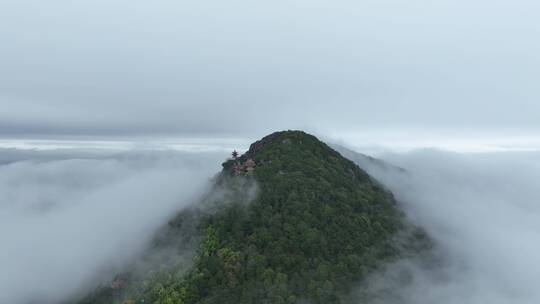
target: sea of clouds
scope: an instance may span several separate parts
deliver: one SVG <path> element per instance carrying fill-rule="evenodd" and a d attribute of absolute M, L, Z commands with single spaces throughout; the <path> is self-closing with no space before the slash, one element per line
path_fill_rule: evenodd
<path fill-rule="evenodd" d="M 377 302 L 390 304 L 399 303 L 449 303 L 471 304 L 484 303 L 540 303 L 540 226 L 540 152 L 471 153 L 467 154 L 427 150 L 419 150 L 414 152 L 384 155 L 384 159 L 406 170 L 406 173 L 375 166 L 367 170 L 394 193 L 410 219 L 425 229 L 435 243 L 434 254 L 437 260 L 429 266 L 422 260 L 406 260 L 395 263 L 371 278 L 369 283 L 374 290 L 382 291 Z"/>
<path fill-rule="evenodd" d="M 55 303 L 92 287 L 129 263 L 142 253 L 157 230 L 178 211 L 197 200 L 206 189 L 212 176 L 220 170 L 220 162 L 229 155 L 224 150 L 192 151 L 133 149 L 123 151 L 92 149 L 58 149 L 36 150 L 5 148 L 0 150 L 0 265 L 0 303 Z M 435 262 L 428 265 L 423 260 L 413 259 L 396 262 L 370 278 L 369 287 L 375 291 L 382 291 L 374 303 L 447 304 L 506 303 L 531 304 L 540 302 L 540 214 L 540 152 L 457 153 L 434 150 L 417 150 L 408 152 L 382 154 L 381 159 L 397 167 L 369 166 L 369 161 L 361 164 L 365 169 L 393 192 L 410 220 L 424 228 L 434 241 Z"/>
<path fill-rule="evenodd" d="M 94 287 L 98 279 L 108 279 L 103 274 L 112 274 L 134 259 L 145 249 L 155 232 L 173 215 L 187 205 L 194 202 L 205 190 L 211 177 L 220 169 L 220 163 L 227 155 L 222 152 L 190 152 L 141 150 L 119 151 L 94 149 L 90 150 L 64 149 L 40 151 L 34 150 L 0 149 L 0 285 L 0 303 L 56 303 L 80 291 Z"/>

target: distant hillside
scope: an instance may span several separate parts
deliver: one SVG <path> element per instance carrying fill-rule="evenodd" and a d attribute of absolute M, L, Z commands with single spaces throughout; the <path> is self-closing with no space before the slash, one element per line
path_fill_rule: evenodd
<path fill-rule="evenodd" d="M 393 171 L 398 174 L 407 172 L 402 168 L 381 160 L 368 155 L 363 154 L 352 150 L 341 145 L 336 144 L 332 144 L 331 147 L 340 153 L 341 155 L 357 164 L 361 168 L 367 171 L 376 170 Z"/>
<path fill-rule="evenodd" d="M 248 152 L 223 162 L 223 170 L 216 178 L 215 187 L 200 205 L 178 215 L 156 239 L 155 248 L 172 248 L 171 252 L 183 257 L 181 263 L 163 263 L 144 272 L 123 274 L 110 286 L 101 287 L 79 303 L 315 303 L 352 303 L 351 288 L 382 263 L 396 258 L 408 250 L 420 250 L 426 241 L 426 236 L 406 223 L 391 193 L 384 190 L 366 172 L 315 137 L 300 131 L 285 131 L 271 134 L 252 144 Z M 194 248 L 191 255 L 182 255 L 190 248 Z M 401 242 L 395 241 L 399 234 Z M 186 259 L 192 262 L 186 266 Z"/>

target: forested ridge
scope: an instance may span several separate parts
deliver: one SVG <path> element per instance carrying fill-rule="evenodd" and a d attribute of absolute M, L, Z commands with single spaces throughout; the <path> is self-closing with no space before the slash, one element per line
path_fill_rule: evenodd
<path fill-rule="evenodd" d="M 403 250 L 419 250 L 426 239 L 423 233 L 407 224 L 392 195 L 356 165 L 313 136 L 300 131 L 284 131 L 274 133 L 254 143 L 243 156 L 235 156 L 223 163 L 223 170 L 216 178 L 214 188 L 202 203 L 202 207 L 191 208 L 182 212 L 168 224 L 154 244 L 156 248 L 173 244 L 173 252 L 195 250 L 179 263 L 165 263 L 138 275 L 127 273 L 119 277 L 121 286 L 102 286 L 78 303 L 235 303 L 347 303 L 358 300 L 351 297 L 351 289 L 369 273 L 386 261 L 399 257 Z M 404 248 L 395 240 L 398 234 L 407 240 L 408 248 Z"/>

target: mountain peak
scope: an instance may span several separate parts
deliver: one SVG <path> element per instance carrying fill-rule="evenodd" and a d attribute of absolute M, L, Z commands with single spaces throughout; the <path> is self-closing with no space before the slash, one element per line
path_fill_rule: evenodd
<path fill-rule="evenodd" d="M 316 137 L 314 136 L 299 130 L 287 130 L 283 131 L 278 131 L 265 136 L 262 139 L 258 140 L 251 144 L 249 150 L 242 157 L 248 158 L 252 158 L 259 152 L 270 145 L 281 145 L 301 144 L 306 143 L 312 141 L 318 141 Z"/>
<path fill-rule="evenodd" d="M 381 263 L 398 255 L 401 251 L 394 242 L 397 233 L 406 230 L 407 225 L 392 196 L 360 168 L 314 136 L 301 131 L 282 131 L 273 133 L 253 143 L 248 151 L 241 156 L 234 153 L 233 158 L 223 163 L 223 171 L 216 180 L 217 186 L 209 196 L 218 200 L 212 209 L 190 215 L 189 210 L 179 214 L 170 224 L 164 243 L 178 244 L 180 236 L 191 230 L 189 240 L 200 240 L 189 270 L 182 272 L 174 267 L 168 271 L 181 275 L 164 274 L 148 286 L 142 284 L 146 278 L 128 283 L 134 294 L 125 293 L 121 298 L 156 303 L 218 303 L 223 304 L 274 303 L 295 304 L 306 300 L 313 304 L 346 303 L 354 283 L 364 278 Z M 254 196 L 245 195 L 253 192 L 253 184 L 257 190 Z M 96 303 L 95 298 L 89 298 L 88 303 Z M 230 193 L 229 199 L 225 200 L 224 193 Z"/>
<path fill-rule="evenodd" d="M 321 145 L 325 145 L 314 136 L 299 130 L 287 130 L 285 131 L 278 131 L 265 136 L 251 144 L 249 150 L 240 156 L 236 156 L 236 151 L 233 152 L 233 158 L 226 161 L 223 165 L 225 171 L 235 171 L 235 164 L 243 164 L 244 162 L 253 160 L 261 164 L 267 164 L 272 162 L 272 159 L 284 154 L 289 154 L 295 150 L 299 150 L 308 149 L 308 146 L 315 143 Z M 296 149 L 292 149 L 293 144 Z"/>
<path fill-rule="evenodd" d="M 270 174 L 278 173 L 282 175 L 286 173 L 296 172 L 298 174 L 317 175 L 326 170 L 331 170 L 345 174 L 347 179 L 367 181 L 369 177 L 366 173 L 351 161 L 343 157 L 336 151 L 316 137 L 303 131 L 297 130 L 286 130 L 272 133 L 251 144 L 249 150 L 239 157 L 226 161 L 223 165 L 225 171 L 234 172 L 235 164 L 239 163 L 243 164 L 247 161 L 254 161 L 258 171 L 264 171 Z"/>

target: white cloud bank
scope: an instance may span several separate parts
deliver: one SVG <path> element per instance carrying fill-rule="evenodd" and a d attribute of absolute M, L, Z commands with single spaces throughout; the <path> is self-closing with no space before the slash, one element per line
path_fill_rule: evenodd
<path fill-rule="evenodd" d="M 165 151 L 127 152 L 62 150 L 28 151 L 0 149 L 0 268 L 0 303 L 54 302 L 66 297 L 92 282 L 101 270 L 119 267 L 142 251 L 154 231 L 172 214 L 194 200 L 204 187 L 209 176 L 218 171 L 224 153 L 192 153 Z M 447 304 L 508 303 L 525 304 L 540 303 L 540 244 L 540 152 L 519 152 L 462 154 L 423 150 L 415 152 L 386 155 L 384 159 L 406 169 L 407 173 L 371 168 L 370 172 L 393 191 L 413 221 L 425 228 L 437 244 L 437 252 L 443 260 L 434 268 L 421 267 L 416 261 L 407 261 L 396 264 L 372 283 L 376 288 L 378 283 L 400 283 L 389 287 L 391 292 L 379 300 L 384 304 L 404 303 L 417 304 L 438 303 Z M 389 278 L 403 278 L 402 273 L 408 273 L 407 284 Z"/>
<path fill-rule="evenodd" d="M 141 252 L 152 236 L 153 232 L 178 210 L 195 200 L 204 189 L 210 176 L 219 170 L 219 160 L 225 156 L 220 153 L 193 154 L 167 151 L 155 152 L 131 152 L 115 153 L 71 151 L 53 152 L 38 152 L 14 150 L 0 150 L 0 238 L 0 303 L 54 303 L 76 292 L 84 285 L 88 286 L 103 270 L 120 267 Z"/>
<path fill-rule="evenodd" d="M 540 303 L 540 220 L 540 152 L 525 153 L 459 154 L 425 150 L 410 153 L 389 155 L 386 159 L 407 170 L 407 174 L 396 174 L 396 172 L 371 170 L 372 174 L 389 187 L 403 204 L 407 214 L 418 224 L 424 227 L 437 244 L 436 251 L 442 261 L 432 268 L 421 267 L 416 261 L 407 261 L 396 264 L 378 279 L 373 278 L 371 284 L 376 288 L 381 281 L 390 292 L 378 300 L 382 303 L 427 303 L 455 303 L 466 304 L 489 303 L 497 304 L 501 303 Z"/>

